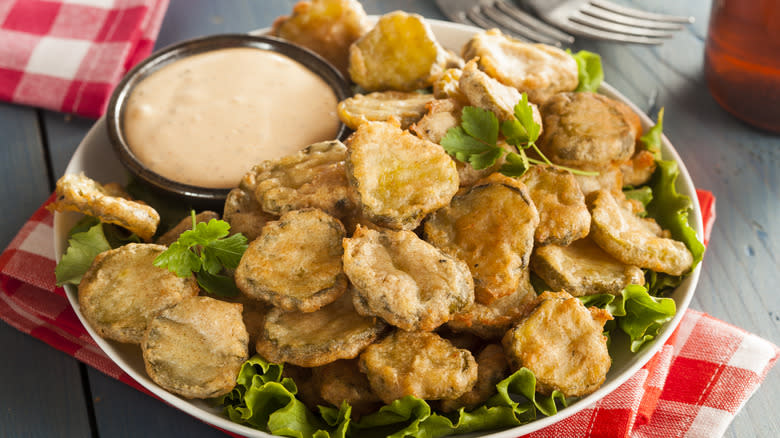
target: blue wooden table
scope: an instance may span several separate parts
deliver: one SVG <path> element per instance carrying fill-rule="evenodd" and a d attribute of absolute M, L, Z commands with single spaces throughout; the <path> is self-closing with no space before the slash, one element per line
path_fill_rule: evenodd
<path fill-rule="evenodd" d="M 780 306 L 778 257 L 780 253 L 780 179 L 780 138 L 752 129 L 729 116 L 709 95 L 702 75 L 703 49 L 711 0 L 623 0 L 627 4 L 661 12 L 695 16 L 697 22 L 661 47 L 629 46 L 581 40 L 575 45 L 602 54 L 607 81 L 654 118 L 659 107 L 666 107 L 665 132 L 680 153 L 697 187 L 713 191 L 717 198 L 717 218 L 692 307 L 780 344 Z M 0 417 L 0 437 L 55 437 L 222 436 L 220 432 L 183 413 L 141 393 L 0 322 Z M 26 220 L 50 194 L 73 152 L 94 121 L 27 107 L 0 102 L 0 248 L 4 248 Z M 227 32 L 242 32 L 269 26 L 276 16 L 290 12 L 295 0 L 172 0 L 156 46 L 160 47 L 195 36 Z M 728 437 L 780 437 L 780 372 L 774 370 L 726 431 Z M 444 19 L 432 0 L 363 0 L 367 13 L 379 14 L 398 9 L 416 12 L 431 18 Z"/>

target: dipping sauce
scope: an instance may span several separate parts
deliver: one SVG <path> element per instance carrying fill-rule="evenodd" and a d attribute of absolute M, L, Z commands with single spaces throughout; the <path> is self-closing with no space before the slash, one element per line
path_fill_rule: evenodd
<path fill-rule="evenodd" d="M 296 61 L 271 51 L 253 48 L 226 48 L 182 58 L 149 75 L 134 87 L 129 96 L 123 122 L 127 142 L 137 158 L 155 172 L 167 178 L 181 183 L 208 188 L 235 188 L 246 172 L 262 161 L 289 155 L 312 143 L 336 138 L 339 128 L 336 94 L 321 77 Z"/>

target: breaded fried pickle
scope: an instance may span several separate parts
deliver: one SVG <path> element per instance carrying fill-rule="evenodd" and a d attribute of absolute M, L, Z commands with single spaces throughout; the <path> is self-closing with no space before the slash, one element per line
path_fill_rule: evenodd
<path fill-rule="evenodd" d="M 344 269 L 355 289 L 354 302 L 357 311 L 362 314 L 379 316 L 391 324 L 406 330 L 432 330 L 451 319 L 453 314 L 467 309 L 474 302 L 473 281 L 465 263 L 446 254 L 409 231 L 376 231 L 359 226 L 352 238 L 344 239 Z"/>
<path fill-rule="evenodd" d="M 502 343 L 513 370 L 525 367 L 533 372 L 537 382 L 537 391 L 549 395 L 554 390 L 559 390 L 567 397 L 583 396 L 596 390 L 604 381 L 612 362 L 607 349 L 607 339 L 603 334 L 603 327 L 606 321 L 612 319 L 606 310 L 594 308 L 587 309 L 579 300 L 564 292 L 553 293 L 546 292 L 539 296 L 539 305 L 530 314 L 511 329 L 504 337 Z"/>
<path fill-rule="evenodd" d="M 314 312 L 307 313 L 297 312 L 286 312 L 279 308 L 271 309 L 266 317 L 264 328 L 256 344 L 258 354 L 273 362 L 283 362 L 306 367 L 320 366 L 341 359 L 355 358 L 365 347 L 374 342 L 387 326 L 384 322 L 374 317 L 358 315 L 353 306 L 351 293 L 346 293 L 333 303 Z"/>
<path fill-rule="evenodd" d="M 454 399 L 461 396 L 472 388 L 477 379 L 477 364 L 469 350 L 458 349 L 444 339 L 432 332 L 411 332 L 397 330 L 380 342 L 369 346 L 360 356 L 360 368 L 367 376 L 373 390 L 386 404 L 408 395 L 428 400 Z"/>
<path fill-rule="evenodd" d="M 470 59 L 478 56 L 480 69 L 501 82 L 527 93 L 530 101 L 538 104 L 542 103 L 555 93 L 575 90 L 578 84 L 578 67 L 573 57 L 559 48 L 542 44 L 532 44 L 513 39 L 503 34 L 498 29 L 492 29 L 473 36 L 463 49 L 463 59 Z"/>
<path fill-rule="evenodd" d="M 272 33 L 273 34 L 314 51 L 329 61 L 348 78 L 349 50 L 350 45 L 365 33 L 369 28 L 366 14 L 361 4 L 356 0 L 312 0 L 295 3 L 291 16 L 283 16 L 276 19 L 273 24 Z"/>
<path fill-rule="evenodd" d="M 539 221 L 539 215 L 524 184 L 514 179 L 498 174 L 494 174 L 454 197 L 450 205 L 433 213 L 425 223 L 425 238 L 451 256 L 466 261 L 473 276 L 477 303 L 489 304 L 499 298 L 512 294 L 517 290 L 523 271 L 526 267 L 533 247 L 534 233 Z"/>
<path fill-rule="evenodd" d="M 157 313 L 176 304 L 186 297 L 195 296 L 200 291 L 194 277 L 181 278 L 169 270 L 154 266 L 153 261 L 160 254 L 166 250 L 165 246 L 154 244 L 130 244 L 98 254 L 80 282 L 78 295 L 81 312 L 93 328 L 103 337 L 127 343 L 140 343 L 149 322 Z"/>
<path fill-rule="evenodd" d="M 548 285 L 556 290 L 565 290 L 574 296 L 579 296 L 595 294 L 619 294 L 629 284 L 645 284 L 644 274 L 638 266 L 627 265 L 615 259 L 600 248 L 588 237 L 574 242 L 567 246 L 549 245 L 536 248 L 531 258 L 531 268 Z"/>
<path fill-rule="evenodd" d="M 587 235 L 590 228 L 590 215 L 585 204 L 585 198 L 574 176 L 566 170 L 545 166 L 532 166 L 520 179 L 528 188 L 531 198 L 539 213 L 540 221 L 535 233 L 535 242 L 541 245 L 551 244 L 566 245 Z"/>
<path fill-rule="evenodd" d="M 663 236 L 662 229 L 650 218 L 642 219 L 631 211 L 621 206 L 609 191 L 602 191 L 592 193 L 587 200 L 592 217 L 590 237 L 606 252 L 624 263 L 674 275 L 682 275 L 690 269 L 693 263 L 693 256 L 684 243 Z"/>
<path fill-rule="evenodd" d="M 349 62 L 349 73 L 352 80 L 363 88 L 369 91 L 385 90 L 412 91 L 430 86 L 435 78 L 447 68 L 458 65 L 460 61 L 455 55 L 447 51 L 438 43 L 432 30 L 420 15 L 396 11 L 381 16 L 375 26 L 350 47 Z"/>
<path fill-rule="evenodd" d="M 241 233 L 251 242 L 259 236 L 263 227 L 268 221 L 272 220 L 276 217 L 263 211 L 259 203 L 254 195 L 254 190 L 249 191 L 239 187 L 231 190 L 228 194 L 225 202 L 223 214 L 223 219 L 230 224 L 230 234 Z"/>
<path fill-rule="evenodd" d="M 377 122 L 367 122 L 360 125 L 348 142 L 347 170 L 350 181 L 358 194 L 363 212 L 375 223 L 388 228 L 410 230 L 416 228 L 427 214 L 448 204 L 458 188 L 459 181 L 455 163 L 440 146 L 417 137 L 389 123 Z"/>
<path fill-rule="evenodd" d="M 312 312 L 332 302 L 345 292 L 348 280 L 342 269 L 341 257 L 343 252 L 341 242 L 345 234 L 343 226 L 338 220 L 317 209 L 294 210 L 265 225 L 261 235 L 251 243 L 242 257 L 235 274 L 236 285 L 245 295 L 269 302 L 288 311 L 297 310 L 305 312 Z"/>
<path fill-rule="evenodd" d="M 160 220 L 159 214 L 150 206 L 127 199 L 123 196 L 118 196 L 116 190 L 107 190 L 98 183 L 82 174 L 66 174 L 58 180 L 56 186 L 57 200 L 47 207 L 53 211 L 76 211 L 98 218 L 103 222 L 119 225 L 135 233 L 145 241 L 150 241 L 156 230 Z"/>
<path fill-rule="evenodd" d="M 478 69 L 476 61 L 472 60 L 465 65 L 459 81 L 459 88 L 466 98 L 470 105 L 493 112 L 500 121 L 510 120 L 514 118 L 514 108 L 521 99 L 521 93 L 514 88 L 503 84 Z M 534 121 L 542 127 L 542 119 L 537 105 L 530 103 Z"/>
<path fill-rule="evenodd" d="M 242 363 L 248 359 L 248 335 L 241 317 L 242 304 L 229 303 L 206 297 L 190 297 L 157 315 L 150 323 L 142 342 L 143 357 L 147 373 L 156 383 L 167 390 L 187 398 L 210 398 L 226 394 L 233 389 Z"/>
<path fill-rule="evenodd" d="M 313 377 L 313 384 L 317 386 L 322 399 L 336 407 L 340 407 L 343 401 L 348 402 L 352 408 L 352 414 L 368 413 L 377 409 L 381 404 L 381 400 L 372 392 L 367 376 L 359 371 L 359 358 L 345 360 L 340 360 L 312 369 Z"/>
<path fill-rule="evenodd" d="M 478 377 L 476 382 L 472 389 L 454 400 L 442 400 L 441 405 L 442 411 L 451 412 L 463 407 L 469 410 L 473 409 L 487 401 L 491 396 L 497 392 L 496 385 L 506 377 L 509 368 L 507 360 L 501 345 L 497 344 L 489 344 L 482 351 L 477 354 L 476 360 L 478 367 Z"/>
<path fill-rule="evenodd" d="M 242 187 L 253 188 L 256 198 L 265 212 L 280 216 L 288 211 L 310 207 L 318 208 L 336 217 L 351 213 L 354 208 L 354 204 L 345 172 L 346 147 L 339 140 L 335 140 L 312 144 L 295 154 L 275 160 L 268 160 L 254 167 L 242 180 Z"/>
<path fill-rule="evenodd" d="M 341 121 L 354 130 L 362 123 L 368 121 L 393 121 L 399 124 L 404 129 L 421 118 L 426 111 L 426 104 L 435 99 L 433 95 L 413 92 L 386 91 L 366 94 L 357 94 L 338 103 L 338 114 Z"/>

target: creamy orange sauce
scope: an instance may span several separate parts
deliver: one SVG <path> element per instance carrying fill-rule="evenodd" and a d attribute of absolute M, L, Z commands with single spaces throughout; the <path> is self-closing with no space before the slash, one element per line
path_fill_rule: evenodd
<path fill-rule="evenodd" d="M 336 95 L 323 79 L 294 60 L 270 51 L 250 48 L 230 48 L 195 55 L 173 62 L 143 79 L 131 92 L 123 121 L 127 141 L 136 157 L 154 171 L 174 181 L 202 187 L 219 188 L 236 187 L 244 174 L 261 161 L 291 154 L 312 143 L 335 138 L 339 125 Z"/>

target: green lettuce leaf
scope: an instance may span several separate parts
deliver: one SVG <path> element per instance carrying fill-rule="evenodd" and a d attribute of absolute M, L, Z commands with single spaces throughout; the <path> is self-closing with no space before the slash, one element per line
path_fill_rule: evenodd
<path fill-rule="evenodd" d="M 589 92 L 596 92 L 604 79 L 604 75 L 600 55 L 589 51 L 582 50 L 573 55 L 568 49 L 567 51 L 576 61 L 578 69 L 578 77 L 579 81 L 578 86 L 575 91 L 580 92 L 584 91 Z"/>
<path fill-rule="evenodd" d="M 97 224 L 91 226 L 85 231 L 78 231 L 71 235 L 68 241 L 69 246 L 59 262 L 55 268 L 56 284 L 60 286 L 66 283 L 77 285 L 80 283 L 81 279 L 91 265 L 95 257 L 100 253 L 112 249 L 104 233 L 102 224 L 98 222 Z"/>

